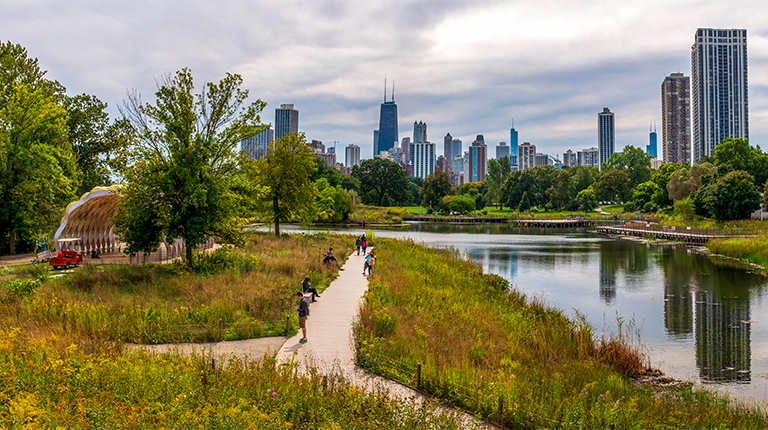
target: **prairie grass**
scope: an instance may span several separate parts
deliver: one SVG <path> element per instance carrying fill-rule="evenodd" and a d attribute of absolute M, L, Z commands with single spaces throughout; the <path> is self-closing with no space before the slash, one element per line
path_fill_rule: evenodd
<path fill-rule="evenodd" d="M 421 389 L 446 401 L 513 428 L 607 428 L 611 422 L 618 428 L 766 428 L 768 423 L 765 416 L 754 410 L 730 404 L 725 397 L 686 386 L 675 391 L 656 392 L 635 386 L 631 377 L 645 372 L 644 359 L 622 336 L 611 339 L 595 339 L 594 330 L 582 319 L 570 320 L 559 310 L 550 308 L 510 288 L 506 280 L 495 275 L 483 274 L 481 269 L 452 252 L 431 249 L 409 242 L 381 239 L 377 242 L 378 270 L 370 283 L 355 331 L 357 362 L 371 371 L 415 385 L 417 364 L 421 364 Z M 499 416 L 499 401 L 503 406 Z"/>
<path fill-rule="evenodd" d="M 410 211 L 404 208 L 392 207 L 382 207 L 362 205 L 357 205 L 354 209 L 349 218 L 351 222 L 364 225 L 367 224 L 402 224 L 402 217 L 410 214 Z"/>
<path fill-rule="evenodd" d="M 256 361 L 231 359 L 225 368 L 214 368 L 208 356 L 149 355 L 144 352 L 119 354 L 109 351 L 85 355 L 75 344 L 63 345 L 60 337 L 39 338 L 32 342 L 23 341 L 19 328 L 0 330 L 0 403 L 0 428 L 101 428 L 304 429 L 459 429 L 454 417 L 444 415 L 378 394 L 366 393 L 336 375 L 319 376 L 315 372 L 306 377 L 297 375 L 293 363 L 281 364 L 266 356 Z"/>
<path fill-rule="evenodd" d="M 67 277 L 44 280 L 33 295 L 23 299 L 13 295 L 8 288 L 0 290 L 0 325 L 16 325 L 25 329 L 21 333 L 60 334 L 65 330 L 64 321 L 66 312 L 66 331 L 95 341 L 112 341 L 145 343 L 194 342 L 255 338 L 286 335 L 286 314 L 295 320 L 294 297 L 304 276 L 308 276 L 321 293 L 337 275 L 337 268 L 322 264 L 322 253 L 332 246 L 340 261 L 344 261 L 354 246 L 353 239 L 335 235 L 300 235 L 278 238 L 264 234 L 252 233 L 242 250 L 221 249 L 199 256 L 195 264 L 195 272 L 189 272 L 183 264 L 88 266 L 76 270 Z M 296 330 L 297 320 L 290 325 Z"/>
<path fill-rule="evenodd" d="M 745 238 L 719 239 L 714 239 L 709 241 L 706 246 L 711 252 L 722 255 L 735 258 L 743 259 L 762 266 L 768 269 L 768 234 L 762 234 L 755 237 Z"/>

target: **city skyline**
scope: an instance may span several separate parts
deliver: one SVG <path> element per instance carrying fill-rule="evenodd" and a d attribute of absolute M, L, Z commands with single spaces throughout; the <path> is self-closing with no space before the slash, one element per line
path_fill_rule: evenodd
<path fill-rule="evenodd" d="M 554 1 L 549 3 L 404 1 L 382 4 L 298 1 L 288 6 L 267 2 L 148 2 L 42 1 L 24 2 L 1 0 L 4 12 L 0 18 L 4 39 L 23 45 L 48 73 L 47 77 L 61 81 L 70 94 L 91 93 L 107 103 L 113 119 L 128 90 L 137 89 L 145 100 L 152 100 L 158 78 L 189 66 L 199 87 L 205 82 L 217 82 L 226 72 L 240 73 L 253 99 L 260 98 L 269 103 L 261 119 L 272 124 L 271 111 L 287 101 L 301 112 L 300 130 L 310 139 L 360 145 L 362 158 L 372 158 L 372 131 L 378 127 L 382 79 L 397 80 L 400 136 L 409 135 L 412 120 L 427 121 L 434 136 L 449 134 L 468 143 L 478 134 L 484 134 L 489 147 L 508 140 L 511 126 L 516 127 L 520 140 L 537 144 L 543 152 L 554 154 L 596 146 L 593 113 L 608 105 L 620 120 L 616 133 L 616 152 L 628 144 L 643 148 L 647 143 L 647 123 L 661 124 L 659 82 L 675 71 L 690 76 L 692 36 L 698 28 L 746 28 L 749 34 L 749 97 L 751 143 L 768 147 L 768 64 L 768 24 L 752 11 L 761 9 L 762 2 L 747 0 L 725 3 L 704 0 L 687 2 L 631 1 L 617 5 L 603 1 Z M 190 21 L 206 25 L 189 26 Z"/>

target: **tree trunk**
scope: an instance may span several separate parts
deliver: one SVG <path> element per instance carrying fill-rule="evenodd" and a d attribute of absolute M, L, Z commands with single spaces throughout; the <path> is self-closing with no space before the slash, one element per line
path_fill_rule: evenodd
<path fill-rule="evenodd" d="M 187 267 L 191 269 L 192 269 L 193 254 L 194 248 L 194 247 L 187 244 L 186 249 L 186 255 Z"/>
<path fill-rule="evenodd" d="M 278 208 L 279 208 L 277 195 L 273 195 L 273 207 L 274 217 L 275 231 L 276 237 L 280 237 L 279 224 L 279 217 Z"/>
<path fill-rule="evenodd" d="M 10 242 L 10 255 L 15 255 L 16 251 L 15 250 L 15 232 L 12 228 L 10 231 L 9 244 Z"/>

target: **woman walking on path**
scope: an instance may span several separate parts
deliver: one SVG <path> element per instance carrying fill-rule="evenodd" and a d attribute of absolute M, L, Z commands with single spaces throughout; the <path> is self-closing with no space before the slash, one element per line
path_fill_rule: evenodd
<path fill-rule="evenodd" d="M 309 277 L 305 277 L 305 278 L 302 283 L 302 289 L 303 293 L 312 293 L 312 302 L 316 302 L 316 298 L 320 298 L 320 295 L 318 294 L 316 289 L 311 287 L 311 281 Z"/>
<path fill-rule="evenodd" d="M 366 250 L 368 246 L 368 244 L 367 240 L 365 236 L 363 236 L 362 239 L 362 247 L 363 255 L 366 255 Z"/>

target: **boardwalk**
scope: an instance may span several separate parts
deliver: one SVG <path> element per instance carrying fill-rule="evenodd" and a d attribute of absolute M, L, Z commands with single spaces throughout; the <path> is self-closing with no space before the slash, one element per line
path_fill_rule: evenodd
<path fill-rule="evenodd" d="M 654 236 L 658 238 L 669 240 L 677 240 L 692 244 L 704 244 L 712 239 L 720 239 L 724 238 L 739 237 L 736 235 L 724 235 L 693 233 L 689 233 L 684 231 L 668 230 L 658 230 L 637 228 L 623 227 L 597 226 L 596 229 L 596 234 L 611 235 L 618 235 L 644 237 L 645 236 Z"/>
<path fill-rule="evenodd" d="M 615 224 L 614 220 L 597 220 L 585 219 L 582 217 L 574 217 L 563 219 L 513 219 L 507 216 L 499 215 L 477 216 L 451 216 L 429 215 L 412 215 L 402 217 L 403 221 L 433 222 L 440 223 L 501 223 L 516 227 L 545 228 L 577 228 L 590 227 L 605 224 Z"/>

